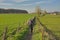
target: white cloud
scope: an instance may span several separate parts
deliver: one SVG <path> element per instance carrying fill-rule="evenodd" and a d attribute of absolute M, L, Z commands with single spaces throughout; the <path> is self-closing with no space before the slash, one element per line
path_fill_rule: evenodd
<path fill-rule="evenodd" d="M 16 3 L 27 1 L 29 0 L 12 0 L 14 2 L 18 2 Z"/>
<path fill-rule="evenodd" d="M 4 1 L 6 0 L 0 0 L 0 3 Z"/>
<path fill-rule="evenodd" d="M 20 6 L 29 6 L 34 4 L 23 4 Z"/>
<path fill-rule="evenodd" d="M 9 3 L 5 3 L 3 2 L 7 0 L 0 0 L 0 6 L 12 6 L 14 4 Z"/>
<path fill-rule="evenodd" d="M 37 2 L 28 4 L 21 4 L 21 6 L 27 6 L 39 4 L 51 3 L 51 1 L 41 1 Z"/>
<path fill-rule="evenodd" d="M 41 1 L 39 2 L 34 3 L 37 4 L 41 4 L 48 3 L 52 3 L 49 1 Z"/>
<path fill-rule="evenodd" d="M 12 6 L 14 4 L 8 3 L 0 3 L 0 6 Z"/>

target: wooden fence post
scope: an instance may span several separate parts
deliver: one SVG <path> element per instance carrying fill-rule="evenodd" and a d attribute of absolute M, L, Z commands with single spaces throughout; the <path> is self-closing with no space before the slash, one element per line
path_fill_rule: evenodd
<path fill-rule="evenodd" d="M 6 40 L 7 38 L 7 31 L 8 27 L 7 26 L 4 28 L 3 37 L 2 35 L 2 40 Z"/>

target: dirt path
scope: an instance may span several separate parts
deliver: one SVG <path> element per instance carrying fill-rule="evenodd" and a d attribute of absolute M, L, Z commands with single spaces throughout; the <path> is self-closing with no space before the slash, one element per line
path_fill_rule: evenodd
<path fill-rule="evenodd" d="M 32 40 L 32 35 L 34 34 L 30 32 L 30 29 L 24 38 L 24 40 Z"/>
<path fill-rule="evenodd" d="M 35 21 L 36 17 L 35 17 L 28 22 L 29 24 L 29 30 L 25 37 L 24 36 L 24 40 L 32 40 L 32 35 L 34 34 L 30 32 L 33 32 L 31 31 L 33 28 L 35 24 Z"/>

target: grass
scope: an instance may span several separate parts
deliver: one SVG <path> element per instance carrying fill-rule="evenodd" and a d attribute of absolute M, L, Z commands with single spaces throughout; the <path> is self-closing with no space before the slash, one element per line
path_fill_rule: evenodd
<path fill-rule="evenodd" d="M 60 37 L 60 15 L 46 15 L 41 17 L 40 16 L 40 21 L 50 30 L 58 37 Z"/>
<path fill-rule="evenodd" d="M 32 17 L 34 17 L 30 14 L 0 14 L 0 25 L 6 25 L 18 23 L 20 22 L 21 26 L 22 24 L 22 23 L 31 18 Z M 29 16 L 28 17 L 28 15 L 29 15 Z"/>
<path fill-rule="evenodd" d="M 42 40 L 42 33 L 40 32 L 38 24 L 37 23 L 34 27 L 33 36 L 32 35 L 32 40 Z"/>
<path fill-rule="evenodd" d="M 27 21 L 35 16 L 33 15 L 35 14 L 0 14 L 0 35 L 1 35 L 4 30 L 4 29 L 7 25 L 8 29 L 8 35 L 19 26 L 20 23 L 20 27 L 26 28 L 24 27 L 28 28 L 23 24 L 27 24 Z M 28 31 L 25 29 L 21 31 L 20 33 L 23 33 L 18 35 L 23 35 L 25 32 L 25 30 Z M 23 27 L 23 25 L 24 25 L 24 26 Z M 0 36 L 0 37 L 1 37 L 2 36 Z M 14 38 L 14 37 L 13 36 L 13 38 Z"/>
<path fill-rule="evenodd" d="M 14 35 L 12 35 L 14 36 L 10 38 L 8 37 L 7 40 L 23 40 L 25 34 L 27 34 L 28 30 L 28 25 L 23 25 L 26 24 L 27 24 L 27 20 L 28 20 L 34 17 L 36 15 L 34 14 L 0 14 L 0 35 L 4 30 L 5 26 L 8 26 L 8 36 L 9 34 L 10 32 L 11 34 L 12 30 L 15 30 L 19 25 L 20 23 L 20 27 L 23 27 L 23 29 L 20 29 L 22 30 L 18 33 Z M 60 37 L 60 15 L 44 15 L 46 16 L 41 16 L 40 19 L 41 22 L 50 30 L 56 35 L 59 37 Z M 39 27 L 38 22 L 34 27 L 34 32 L 33 33 L 32 40 L 42 40 L 42 34 L 39 30 Z M 1 36 L 0 38 L 1 40 Z"/>
<path fill-rule="evenodd" d="M 20 24 L 21 25 L 22 25 L 26 22 L 28 22 L 26 21 L 34 16 L 30 14 L 0 14 L 0 28 L 6 27 L 4 26 L 10 26 L 11 27 L 15 25 L 16 26 Z M 29 15 L 29 16 L 28 17 L 28 15 Z M 3 26 L 4 27 L 2 27 L 2 26 Z"/>

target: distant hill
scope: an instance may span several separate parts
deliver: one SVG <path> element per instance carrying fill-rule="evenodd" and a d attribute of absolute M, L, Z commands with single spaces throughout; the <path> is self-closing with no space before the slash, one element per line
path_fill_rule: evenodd
<path fill-rule="evenodd" d="M 0 14 L 5 13 L 3 14 L 8 13 L 29 13 L 25 10 L 21 10 L 17 9 L 1 9 L 0 7 Z"/>

